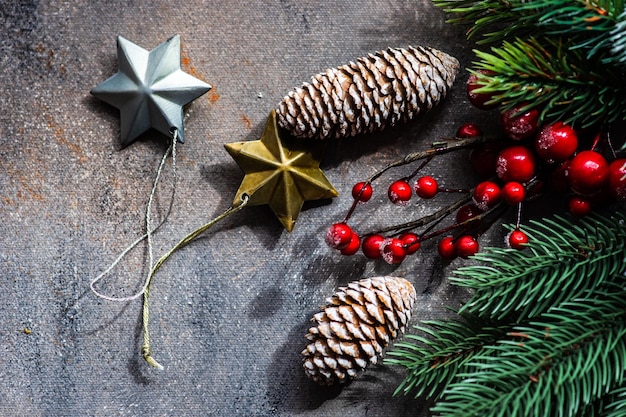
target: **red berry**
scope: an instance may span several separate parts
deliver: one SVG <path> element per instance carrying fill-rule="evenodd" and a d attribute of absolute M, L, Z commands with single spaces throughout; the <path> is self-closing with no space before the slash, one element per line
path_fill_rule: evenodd
<path fill-rule="evenodd" d="M 469 160 L 472 167 L 481 179 L 486 179 L 492 177 L 496 171 L 496 164 L 500 150 L 498 145 L 491 143 L 490 143 L 472 148 L 469 155 Z"/>
<path fill-rule="evenodd" d="M 569 182 L 567 177 L 569 164 L 569 160 L 564 162 L 553 170 L 550 174 L 549 181 L 550 188 L 554 191 L 561 194 L 568 193 L 570 190 Z"/>
<path fill-rule="evenodd" d="M 573 196 L 570 200 L 568 206 L 568 210 L 572 216 L 579 218 L 586 216 L 591 210 L 591 205 L 590 201 L 583 197 L 577 196 Z"/>
<path fill-rule="evenodd" d="M 362 244 L 362 251 L 364 255 L 368 258 L 373 259 L 378 259 L 382 257 L 381 247 L 383 242 L 385 239 L 383 236 L 377 234 L 373 235 L 370 235 L 364 238 Z"/>
<path fill-rule="evenodd" d="M 341 254 L 346 255 L 353 255 L 358 252 L 360 248 L 361 242 L 360 238 L 357 233 L 353 232 L 351 236 L 350 242 L 344 247 L 340 250 Z"/>
<path fill-rule="evenodd" d="M 609 177 L 608 181 L 609 187 L 609 192 L 613 198 L 622 201 L 626 201 L 626 158 L 621 158 L 613 161 L 609 166 Z"/>
<path fill-rule="evenodd" d="M 591 203 L 592 207 L 597 206 L 604 206 L 610 204 L 614 200 L 610 193 L 608 183 L 608 179 L 604 185 L 599 192 L 594 193 L 593 195 L 585 196 L 589 201 Z"/>
<path fill-rule="evenodd" d="M 440 240 L 438 244 L 438 252 L 441 258 L 445 260 L 453 260 L 456 256 L 456 249 L 453 237 L 448 236 Z"/>
<path fill-rule="evenodd" d="M 504 201 L 508 204 L 513 205 L 517 204 L 523 201 L 525 197 L 525 190 L 522 184 L 512 181 L 506 183 L 502 188 L 502 197 Z"/>
<path fill-rule="evenodd" d="M 397 238 L 391 238 L 389 239 L 385 239 L 381 247 L 382 249 L 382 256 L 385 261 L 389 264 L 398 264 L 402 262 L 407 255 L 407 251 L 403 241 Z"/>
<path fill-rule="evenodd" d="M 473 195 L 473 200 L 476 205 L 483 211 L 495 205 L 500 201 L 501 195 L 501 190 L 499 186 L 495 183 L 490 181 L 485 181 L 480 183 L 475 187 Z"/>
<path fill-rule="evenodd" d="M 479 126 L 473 123 L 463 123 L 458 129 L 456 133 L 456 138 L 470 138 L 477 137 L 482 135 L 482 131 Z"/>
<path fill-rule="evenodd" d="M 501 113 L 500 118 L 500 123 L 503 128 L 505 133 L 510 139 L 518 141 L 528 138 L 534 135 L 538 128 L 539 112 L 537 109 L 533 109 L 520 113 L 521 106 L 518 106 Z"/>
<path fill-rule="evenodd" d="M 341 249 L 345 247 L 350 243 L 351 239 L 353 233 L 351 228 L 345 223 L 335 223 L 328 228 L 326 233 L 325 240 L 326 244 L 330 247 L 336 249 Z"/>
<path fill-rule="evenodd" d="M 466 83 L 466 90 L 468 98 L 471 104 L 478 108 L 482 110 L 488 110 L 496 108 L 499 105 L 496 103 L 488 104 L 486 103 L 493 99 L 493 94 L 479 93 L 475 92 L 475 90 L 484 86 L 485 85 L 478 82 L 478 76 L 475 74 L 471 74 L 468 79 Z M 476 72 L 481 74 L 490 75 L 494 74 L 492 71 L 480 70 Z"/>
<path fill-rule="evenodd" d="M 608 164 L 602 155 L 594 151 L 582 151 L 572 158 L 569 164 L 567 174 L 570 186 L 572 190 L 583 195 L 590 195 L 600 191 L 605 182 L 608 180 L 609 174 Z"/>
<path fill-rule="evenodd" d="M 460 224 L 481 214 L 483 211 L 478 207 L 474 204 L 468 204 L 463 206 L 457 211 L 456 216 L 456 223 Z"/>
<path fill-rule="evenodd" d="M 528 236 L 522 231 L 518 229 L 515 229 L 507 235 L 506 243 L 509 248 L 516 249 L 520 250 L 524 248 L 528 242 Z"/>
<path fill-rule="evenodd" d="M 372 189 L 371 185 L 364 182 L 359 182 L 353 186 L 352 191 L 352 195 L 354 199 L 361 202 L 365 202 L 369 201 L 372 195 Z"/>
<path fill-rule="evenodd" d="M 405 205 L 410 200 L 412 193 L 410 185 L 404 180 L 397 180 L 390 185 L 388 191 L 388 196 L 391 202 L 398 205 Z"/>
<path fill-rule="evenodd" d="M 543 193 L 545 186 L 544 182 L 542 179 L 538 179 L 537 181 L 531 184 L 529 184 L 528 188 L 526 190 L 526 196 L 530 199 L 534 198 L 541 195 Z"/>
<path fill-rule="evenodd" d="M 576 133 L 573 128 L 558 121 L 559 122 L 544 126 L 539 132 L 535 141 L 535 149 L 537 153 L 541 158 L 549 163 L 562 162 L 570 158 L 575 152 L 578 146 L 578 138 Z"/>
<path fill-rule="evenodd" d="M 533 177 L 535 169 L 535 160 L 533 155 L 529 149 L 523 146 L 512 146 L 504 149 L 499 153 L 496 165 L 496 173 L 499 178 L 506 182 L 514 181 L 522 183 L 528 181 Z"/>
<path fill-rule="evenodd" d="M 411 232 L 407 232 L 400 235 L 399 238 L 403 243 L 405 247 L 408 256 L 409 255 L 414 253 L 421 247 L 421 243 L 418 235 Z"/>
<path fill-rule="evenodd" d="M 455 245 L 456 254 L 462 258 L 466 258 L 475 254 L 478 252 L 479 246 L 477 240 L 473 237 L 469 235 L 465 235 L 460 237 L 456 240 Z"/>
<path fill-rule="evenodd" d="M 438 192 L 438 183 L 433 177 L 429 176 L 422 176 L 415 181 L 414 186 L 415 193 L 421 198 L 425 199 L 429 199 L 434 197 Z"/>

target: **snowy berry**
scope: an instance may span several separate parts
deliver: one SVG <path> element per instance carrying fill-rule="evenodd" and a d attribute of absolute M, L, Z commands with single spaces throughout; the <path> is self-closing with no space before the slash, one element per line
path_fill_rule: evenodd
<path fill-rule="evenodd" d="M 402 262 L 407 255 L 407 251 L 405 247 L 404 242 L 398 238 L 391 238 L 389 239 L 385 239 L 381 247 L 383 260 L 389 264 L 398 264 Z"/>
<path fill-rule="evenodd" d="M 414 184 L 414 188 L 416 195 L 423 199 L 429 199 L 434 197 L 438 192 L 438 183 L 433 177 L 429 176 L 422 176 L 416 180 Z"/>
<path fill-rule="evenodd" d="M 325 237 L 325 241 L 328 246 L 335 249 L 342 249 L 350 243 L 351 239 L 353 233 L 351 228 L 345 223 L 335 223 L 328 228 Z"/>
<path fill-rule="evenodd" d="M 468 98 L 471 104 L 477 108 L 483 110 L 490 110 L 495 108 L 499 105 L 496 103 L 492 103 L 488 104 L 486 103 L 493 99 L 493 94 L 479 93 L 474 91 L 484 86 L 484 84 L 478 82 L 478 74 L 471 74 L 468 78 L 466 85 L 466 90 Z M 488 75 L 494 74 L 493 72 L 484 70 L 479 70 L 478 73 Z"/>
<path fill-rule="evenodd" d="M 506 243 L 509 248 L 521 250 L 519 249 L 524 249 L 524 248 L 528 242 L 528 238 L 527 234 L 522 231 L 518 229 L 515 229 L 508 234 L 506 238 Z"/>
<path fill-rule="evenodd" d="M 537 109 L 533 109 L 520 113 L 522 106 L 518 106 L 501 113 L 500 118 L 500 123 L 505 133 L 510 139 L 518 141 L 528 138 L 534 135 L 538 128 L 539 112 Z"/>
<path fill-rule="evenodd" d="M 613 198 L 622 201 L 626 201 L 626 158 L 623 158 L 615 160 L 609 164 L 609 177 L 608 181 L 609 187 L 609 192 Z"/>
<path fill-rule="evenodd" d="M 456 216 L 456 223 L 458 224 L 463 223 L 479 215 L 484 211 L 474 204 L 467 204 L 458 209 Z"/>
<path fill-rule="evenodd" d="M 500 149 L 499 146 L 493 143 L 488 143 L 484 145 L 475 147 L 470 151 L 469 158 L 470 163 L 473 169 L 481 179 L 486 179 L 492 177 L 496 171 L 496 165 Z"/>
<path fill-rule="evenodd" d="M 353 232 L 351 236 L 351 238 L 348 244 L 340 250 L 341 254 L 346 255 L 353 255 L 357 253 L 360 248 L 361 242 L 360 238 L 357 233 Z"/>
<path fill-rule="evenodd" d="M 374 235 L 370 235 L 364 238 L 362 244 L 362 251 L 364 255 L 368 258 L 373 259 L 378 259 L 382 257 L 381 246 L 385 239 L 382 235 L 376 234 Z"/>
<path fill-rule="evenodd" d="M 441 258 L 445 260 L 453 260 L 456 256 L 456 250 L 454 240 L 452 236 L 447 236 L 440 240 L 438 244 L 438 252 Z"/>
<path fill-rule="evenodd" d="M 504 201 L 508 204 L 513 205 L 517 204 L 523 201 L 525 197 L 525 190 L 522 184 L 514 181 L 510 181 L 505 184 L 502 188 L 502 197 Z"/>
<path fill-rule="evenodd" d="M 372 189 L 371 185 L 364 182 L 359 182 L 353 186 L 352 191 L 352 195 L 354 199 L 361 202 L 365 202 L 369 201 L 372 195 Z"/>
<path fill-rule="evenodd" d="M 561 194 L 568 193 L 570 190 L 569 182 L 567 177 L 569 164 L 570 160 L 567 160 L 551 171 L 549 178 L 549 185 L 551 190 Z"/>
<path fill-rule="evenodd" d="M 412 193 L 410 185 L 404 180 L 397 180 L 390 185 L 388 191 L 388 196 L 391 202 L 397 205 L 405 205 L 410 200 Z"/>
<path fill-rule="evenodd" d="M 527 148 L 523 146 L 512 146 L 504 149 L 499 153 L 496 165 L 496 170 L 497 176 L 505 182 L 514 181 L 522 183 L 529 181 L 533 177 L 535 169 L 535 160 L 531 151 Z"/>
<path fill-rule="evenodd" d="M 413 254 L 420 248 L 421 244 L 419 237 L 417 234 L 411 232 L 407 232 L 400 235 L 399 238 L 403 243 L 406 249 L 407 255 Z"/>
<path fill-rule="evenodd" d="M 479 246 L 477 240 L 473 237 L 469 235 L 465 235 L 458 238 L 455 243 L 455 251 L 456 255 L 461 257 L 466 258 L 475 254 L 478 252 Z"/>
<path fill-rule="evenodd" d="M 540 158 L 541 158 L 549 163 L 562 162 L 570 158 L 576 152 L 578 145 L 578 138 L 576 133 L 573 128 L 559 121 L 545 126 L 539 131 L 535 141 L 535 149 Z"/>
<path fill-rule="evenodd" d="M 568 210 L 571 215 L 575 217 L 580 218 L 586 216 L 591 210 L 591 204 L 589 200 L 583 197 L 579 196 L 573 196 L 569 201 L 568 206 Z"/>
<path fill-rule="evenodd" d="M 473 200 L 476 205 L 483 211 L 495 205 L 500 201 L 501 195 L 501 190 L 499 186 L 495 183 L 490 181 L 485 181 L 480 183 L 475 187 L 473 195 Z"/>
<path fill-rule="evenodd" d="M 567 174 L 569 183 L 572 190 L 583 195 L 590 195 L 600 191 L 603 186 L 608 179 L 609 175 L 609 171 L 608 164 L 602 155 L 594 151 L 582 151 L 571 159 L 568 168 Z"/>
<path fill-rule="evenodd" d="M 482 131 L 479 126 L 473 123 L 464 123 L 457 129 L 456 136 L 458 138 L 470 138 L 477 137 L 482 135 Z"/>

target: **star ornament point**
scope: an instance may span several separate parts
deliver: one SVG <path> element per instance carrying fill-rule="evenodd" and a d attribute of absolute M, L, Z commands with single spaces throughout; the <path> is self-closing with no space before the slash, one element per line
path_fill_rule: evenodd
<path fill-rule="evenodd" d="M 300 143 L 281 139 L 276 122 L 275 110 L 269 116 L 263 133 L 260 140 L 225 144 L 225 148 L 244 172 L 245 176 L 235 196 L 235 204 L 241 201 L 243 195 L 249 195 L 249 205 L 269 205 L 287 231 L 292 232 L 304 202 L 335 197 L 339 195 L 319 167 L 321 156 L 321 149 L 318 144 L 304 146 Z"/>
<path fill-rule="evenodd" d="M 180 35 L 174 35 L 151 51 L 146 50 L 121 36 L 117 37 L 118 72 L 91 90 L 91 94 L 120 110 L 122 146 L 127 146 L 152 127 L 166 136 L 171 136 L 173 128 L 177 129 L 177 140 L 184 143 L 183 107 L 210 90 L 210 85 L 184 72 L 180 64 Z"/>

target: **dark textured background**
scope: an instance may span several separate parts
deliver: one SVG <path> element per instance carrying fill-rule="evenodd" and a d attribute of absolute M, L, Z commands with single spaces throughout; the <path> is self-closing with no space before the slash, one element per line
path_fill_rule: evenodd
<path fill-rule="evenodd" d="M 317 388 L 302 373 L 300 356 L 309 319 L 340 284 L 375 275 L 401 275 L 415 284 L 418 294 L 413 321 L 441 316 L 445 306 L 456 304 L 463 297 L 444 278 L 458 262 L 444 267 L 436 259 L 432 242 L 424 245 L 424 251 L 395 268 L 357 256 L 345 258 L 329 250 L 323 243 L 323 232 L 330 223 L 341 219 L 350 204 L 350 186 L 406 153 L 426 147 L 431 140 L 451 135 L 460 123 L 490 117 L 469 108 L 463 89 L 464 72 L 441 108 L 413 123 L 370 136 L 336 142 L 330 146 L 321 167 L 341 194 L 335 201 L 307 204 L 293 233 L 286 233 L 267 207 L 247 207 L 177 254 L 157 273 L 152 292 L 153 355 L 167 367 L 162 372 L 149 368 L 140 357 L 140 302 L 116 303 L 97 299 L 87 285 L 133 240 L 143 233 L 145 207 L 155 170 L 165 149 L 164 138 L 152 132 L 125 149 L 120 148 L 118 111 L 89 96 L 89 90 L 117 71 L 116 36 L 121 35 L 149 50 L 177 32 L 182 37 L 183 69 L 213 85 L 213 90 L 192 104 L 186 126 L 186 143 L 178 148 L 179 182 L 173 210 L 167 224 L 155 235 L 156 254 L 161 254 L 185 234 L 222 211 L 230 204 L 243 174 L 222 147 L 224 143 L 259 138 L 267 116 L 287 92 L 316 73 L 380 49 L 418 44 L 439 48 L 459 58 L 462 67 L 469 67 L 473 55 L 461 28 L 445 25 L 443 13 L 426 0 L 404 0 L 327 2 L 307 0 L 245 1 L 3 1 L 0 7 L 0 277 L 0 415 L 60 415 L 373 416 L 423 416 L 427 407 L 423 400 L 391 396 L 404 374 L 399 367 L 377 366 L 343 389 Z M 408 174 L 407 167 L 382 178 L 371 203 L 357 211 L 352 224 L 361 231 L 421 216 L 447 201 L 397 208 L 386 202 L 385 189 L 391 178 Z M 140 246 L 108 277 L 101 288 L 117 295 L 136 291 L 146 270 L 146 250 Z M 428 168 L 450 186 L 470 185 L 465 156 L 440 158 Z M 169 164 L 157 200 L 156 213 L 164 214 L 172 182 Z"/>

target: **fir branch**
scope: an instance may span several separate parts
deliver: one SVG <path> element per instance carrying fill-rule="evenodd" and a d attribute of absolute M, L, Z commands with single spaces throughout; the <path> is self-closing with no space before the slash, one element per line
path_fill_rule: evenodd
<path fill-rule="evenodd" d="M 522 105 L 526 109 L 537 108 L 541 111 L 541 119 L 556 119 L 567 123 L 578 124 L 583 127 L 620 120 L 626 120 L 626 85 L 623 81 L 624 74 L 606 66 L 597 60 L 589 60 L 580 51 L 568 49 L 569 41 L 561 39 L 532 39 L 525 41 L 519 39 L 511 43 L 506 42 L 499 48 L 492 48 L 491 52 L 475 51 L 478 61 L 474 63 L 477 70 L 485 70 L 489 73 L 474 72 L 478 77 L 478 83 L 483 86 L 475 92 L 493 95 L 493 101 L 502 105 L 505 110 Z"/>
<path fill-rule="evenodd" d="M 486 346 L 495 342 L 506 334 L 510 327 L 505 325 L 490 325 L 479 319 L 467 315 L 459 319 L 444 321 L 425 321 L 419 326 L 414 326 L 415 332 L 420 334 L 407 334 L 404 342 L 398 342 L 385 360 L 386 363 L 403 366 L 408 369 L 409 374 L 396 390 L 394 395 L 401 393 L 407 394 L 412 393 L 415 397 L 424 396 L 428 398 L 437 399 L 441 393 L 442 388 L 457 380 L 458 371 Z"/>
<path fill-rule="evenodd" d="M 611 42 L 612 46 L 611 53 L 615 61 L 622 65 L 626 65 L 626 35 L 625 37 L 626 29 L 626 10 L 624 10 L 619 17 L 618 21 L 613 29 L 610 34 L 611 38 Z"/>
<path fill-rule="evenodd" d="M 459 381 L 451 384 L 444 392 L 442 400 L 431 410 L 439 415 L 448 417 L 489 416 L 571 416 L 587 404 L 591 404 L 611 389 L 619 386 L 626 371 L 626 292 L 614 286 L 597 291 L 587 292 L 584 297 L 552 308 L 539 319 L 527 325 L 517 326 L 514 332 L 509 332 L 509 338 L 487 347 L 466 364 L 466 371 L 458 375 Z"/>
<path fill-rule="evenodd" d="M 626 56 L 626 50 L 622 48 L 612 48 L 618 36 L 619 27 L 626 19 L 623 0 L 489 0 L 485 1 L 467 0 L 434 0 L 434 4 L 455 15 L 448 22 L 469 25 L 468 39 L 482 34 L 482 39 L 478 40 L 479 44 L 495 43 L 520 37 L 533 36 L 563 36 L 571 41 L 571 49 L 583 49 L 586 59 L 601 55 L 606 63 L 623 63 Z"/>
<path fill-rule="evenodd" d="M 613 218 L 609 219 L 594 215 L 575 223 L 558 216 L 555 220 L 545 219 L 541 222 L 533 221 L 524 229 L 531 242 L 526 251 L 520 251 L 496 248 L 488 248 L 473 258 L 482 264 L 460 268 L 450 280 L 457 285 L 476 290 L 469 301 L 461 308 L 461 312 L 495 320 L 514 314 L 521 320 L 537 316 L 552 306 L 576 297 L 585 291 L 599 286 L 626 271 L 626 229 L 624 213 L 617 213 Z"/>
<path fill-rule="evenodd" d="M 626 413 L 626 386 L 622 386 L 614 390 L 607 395 L 608 399 L 604 401 L 602 413 L 601 415 L 604 417 L 623 417 Z"/>
<path fill-rule="evenodd" d="M 468 40 L 475 36 L 483 35 L 484 39 L 476 43 L 486 43 L 497 42 L 512 36 L 519 36 L 521 31 L 527 31 L 520 21 L 521 16 L 515 7 L 523 2 L 519 0 L 488 0 L 484 1 L 468 0 L 432 0 L 435 5 L 442 8 L 447 13 L 455 14 L 455 17 L 448 19 L 449 23 L 465 25 L 470 27 L 467 32 Z M 487 30 L 494 30 L 492 33 Z"/>
<path fill-rule="evenodd" d="M 409 334 L 389 352 L 387 362 L 407 367 L 408 375 L 395 393 L 413 394 L 437 400 L 433 412 L 437 415 L 451 417 L 532 416 L 615 417 L 626 408 L 626 395 L 621 390 L 626 371 L 626 215 L 619 212 L 610 218 L 593 215 L 575 223 L 559 216 L 524 227 L 532 242 L 524 252 L 492 248 L 474 257 L 480 264 L 461 268 L 451 281 L 476 290 L 470 301 L 461 308 L 460 318 L 426 322 L 416 328 L 416 334 Z"/>

